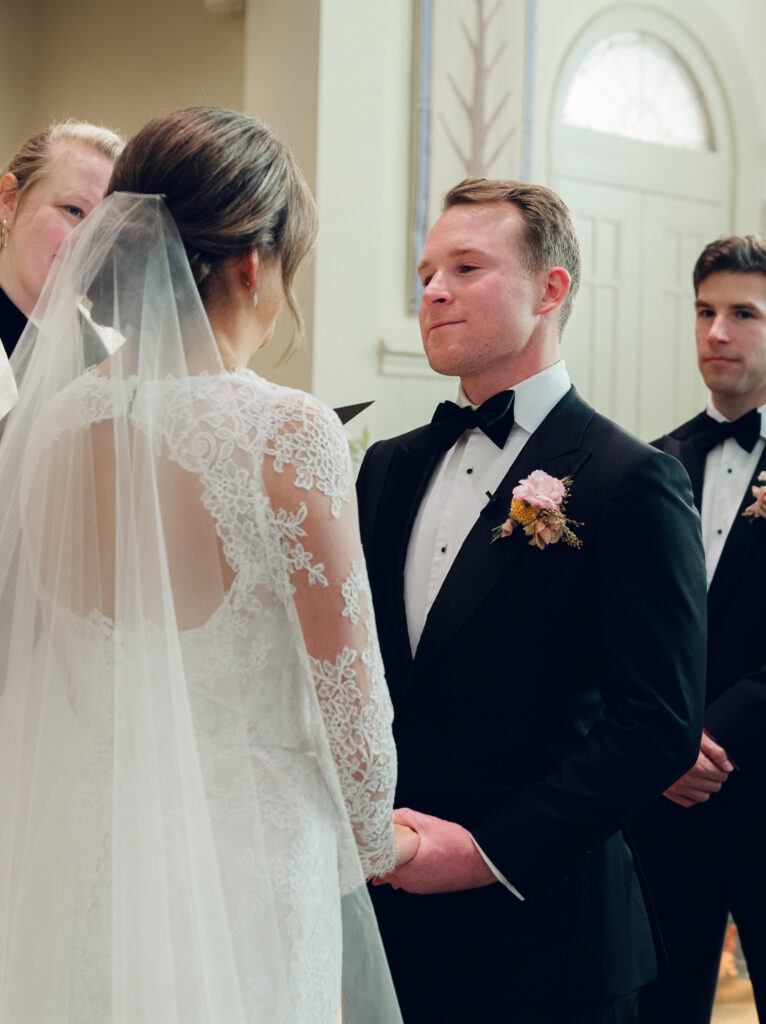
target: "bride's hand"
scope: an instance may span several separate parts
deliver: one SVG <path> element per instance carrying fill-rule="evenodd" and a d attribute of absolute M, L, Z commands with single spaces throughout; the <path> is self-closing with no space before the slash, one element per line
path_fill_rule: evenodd
<path fill-rule="evenodd" d="M 420 842 L 420 837 L 414 830 L 404 825 L 398 824 L 394 824 L 394 838 L 395 844 L 396 868 L 410 861 L 415 855 L 418 849 Z"/>

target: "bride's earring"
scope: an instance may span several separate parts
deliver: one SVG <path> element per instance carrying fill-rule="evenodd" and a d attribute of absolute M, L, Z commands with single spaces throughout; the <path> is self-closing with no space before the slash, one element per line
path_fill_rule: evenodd
<path fill-rule="evenodd" d="M 10 230 L 7 225 L 7 220 L 3 219 L 0 225 L 0 249 L 3 249 L 7 246 L 10 234 Z"/>
<path fill-rule="evenodd" d="M 258 295 L 257 288 L 253 287 L 252 302 L 254 308 L 258 306 Z"/>

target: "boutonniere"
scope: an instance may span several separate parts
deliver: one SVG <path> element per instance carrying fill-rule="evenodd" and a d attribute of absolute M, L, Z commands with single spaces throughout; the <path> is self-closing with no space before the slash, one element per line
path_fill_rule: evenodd
<path fill-rule="evenodd" d="M 579 549 L 583 544 L 570 527 L 584 525 L 566 517 L 566 506 L 572 482 L 571 477 L 557 478 L 537 469 L 514 488 L 508 518 L 503 524 L 494 528 L 492 532 L 492 541 L 510 536 L 517 525 L 522 526 L 525 534 L 531 538 L 528 544 L 542 549 L 563 539 L 566 544 Z"/>
<path fill-rule="evenodd" d="M 760 517 L 766 518 L 766 471 L 763 471 L 758 475 L 757 479 L 762 482 L 762 486 L 752 485 L 751 491 L 755 501 L 744 510 L 742 514 L 747 517 L 755 518 Z"/>

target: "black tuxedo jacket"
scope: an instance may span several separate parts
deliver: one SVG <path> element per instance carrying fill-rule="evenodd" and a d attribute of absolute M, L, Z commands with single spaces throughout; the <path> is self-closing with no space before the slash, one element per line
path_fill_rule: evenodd
<path fill-rule="evenodd" d="M 748 486 L 726 541 L 708 592 L 708 647 L 705 727 L 727 751 L 745 779 L 752 778 L 760 789 L 766 781 L 766 601 L 763 596 L 766 583 L 766 520 L 745 518 L 741 513 L 754 499 Z M 675 457 L 685 467 L 692 483 L 695 505 L 700 508 L 706 455 L 697 452 L 691 438 L 696 417 L 654 443 L 656 447 Z M 764 449 L 753 478 L 755 484 L 759 472 L 766 471 L 766 453 Z"/>
<path fill-rule="evenodd" d="M 739 768 L 709 800 L 686 809 L 660 797 L 631 823 L 631 832 L 659 918 L 659 925 L 668 940 L 669 963 L 678 978 L 694 978 L 703 1003 L 709 986 L 715 984 L 715 963 L 716 923 L 728 909 L 734 909 L 743 935 L 747 935 L 746 954 L 753 965 L 766 959 L 766 929 L 763 916 L 763 881 L 766 858 L 766 603 L 763 592 L 766 575 L 766 520 L 744 518 L 740 513 L 754 500 L 748 486 L 726 540 L 708 592 L 707 686 L 704 725 Z M 705 458 L 693 445 L 694 419 L 655 442 L 657 447 L 678 459 L 690 475 L 697 507 L 701 503 Z M 699 950 L 707 934 L 713 960 Z M 766 452 L 753 474 L 766 470 Z"/>
<path fill-rule="evenodd" d="M 630 853 L 619 831 L 625 821 L 690 767 L 699 748 L 704 677 L 705 581 L 699 527 L 688 480 L 680 465 L 629 435 L 591 409 L 572 388 L 532 436 L 471 530 L 433 604 L 414 658 L 410 654 L 403 597 L 404 562 L 412 524 L 436 459 L 428 454 L 425 427 L 370 447 L 358 479 L 361 524 L 381 646 L 394 704 L 399 773 L 396 803 L 464 824 L 500 872 L 526 897 L 523 903 L 501 885 L 441 896 L 414 896 L 382 886 L 374 890 L 376 909 L 405 1014 L 430 1013 L 425 1020 L 453 1020 L 450 1009 L 422 1003 L 422 989 L 444 978 L 450 1007 L 497 1014 L 521 1005 L 525 993 L 556 982 L 561 999 L 611 998 L 641 986 L 656 972 L 653 945 Z M 584 545 L 579 550 L 560 542 L 540 551 L 520 532 L 491 544 L 491 530 L 506 519 L 514 486 L 535 469 L 574 478 L 567 511 Z"/>

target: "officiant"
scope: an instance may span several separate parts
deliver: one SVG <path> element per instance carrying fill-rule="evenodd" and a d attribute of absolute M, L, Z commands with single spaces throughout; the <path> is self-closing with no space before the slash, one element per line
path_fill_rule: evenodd
<path fill-rule="evenodd" d="M 111 130 L 85 122 L 68 121 L 54 124 L 26 140 L 11 159 L 0 177 L 0 339 L 4 353 L 0 351 L 0 417 L 13 402 L 15 387 L 5 356 L 10 357 L 36 303 L 55 255 L 67 234 L 83 220 L 103 197 L 116 159 L 123 147 L 123 140 Z"/>

